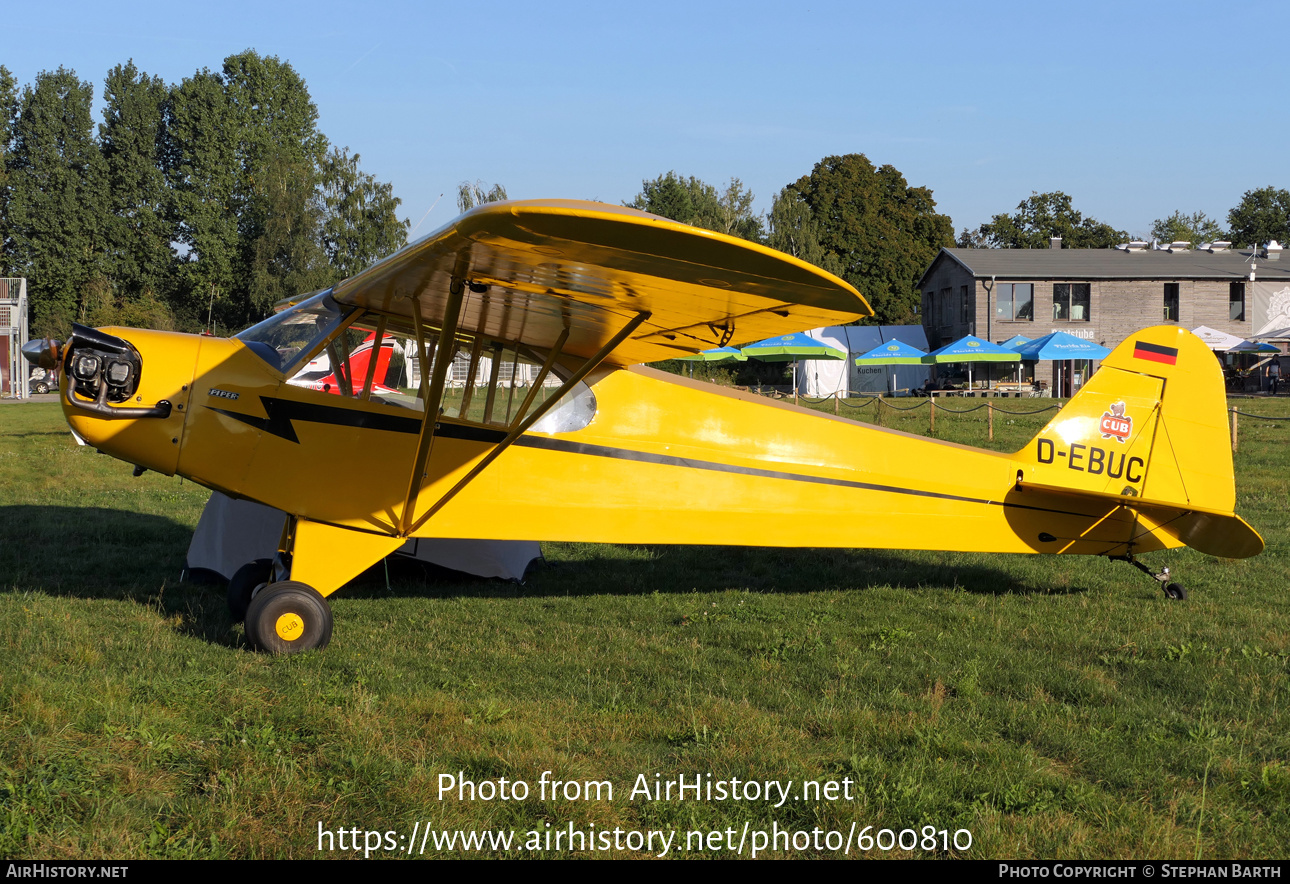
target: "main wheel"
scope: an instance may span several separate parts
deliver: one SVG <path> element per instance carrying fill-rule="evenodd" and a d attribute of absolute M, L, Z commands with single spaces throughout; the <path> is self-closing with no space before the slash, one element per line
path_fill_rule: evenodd
<path fill-rule="evenodd" d="M 285 581 L 270 584 L 259 591 L 251 602 L 246 615 L 246 633 L 248 641 L 253 648 L 275 654 L 293 654 L 326 646 L 331 638 L 333 619 L 328 603 L 316 590 L 305 584 L 292 581 Z"/>
<path fill-rule="evenodd" d="M 1185 589 L 1180 583 L 1168 583 L 1164 588 L 1164 592 L 1168 598 L 1178 600 L 1184 600 L 1188 597 Z"/>
<path fill-rule="evenodd" d="M 272 559 L 258 559 L 244 565 L 236 571 L 228 585 L 227 602 L 230 614 L 234 622 L 240 622 L 244 620 L 251 602 L 255 589 L 262 584 L 268 583 L 272 574 Z"/>

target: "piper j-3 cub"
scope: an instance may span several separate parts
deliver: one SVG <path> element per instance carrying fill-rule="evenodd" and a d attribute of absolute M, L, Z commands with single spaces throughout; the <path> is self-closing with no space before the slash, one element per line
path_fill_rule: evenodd
<path fill-rule="evenodd" d="M 62 404 L 71 428 L 86 443 L 130 463 L 287 512 L 276 558 L 246 564 L 229 585 L 229 605 L 254 647 L 281 654 L 324 646 L 333 631 L 327 596 L 412 537 L 736 545 L 765 536 L 766 515 L 832 513 L 821 520 L 776 519 L 775 545 L 1098 555 L 1133 562 L 1178 598 L 1183 589 L 1134 559 L 1140 553 L 1186 545 L 1219 557 L 1248 557 L 1262 551 L 1260 536 L 1236 514 L 1223 381 L 1211 351 L 1183 328 L 1157 326 L 1134 334 L 1111 354 L 1077 396 L 1020 452 L 1000 454 L 860 424 L 665 373 L 640 364 L 872 315 L 868 302 L 847 283 L 807 263 L 759 245 L 619 207 L 567 201 L 516 201 L 484 205 L 333 288 L 304 298 L 231 339 L 144 330 L 76 328 L 68 341 L 28 344 L 31 361 L 65 370 Z M 303 383 L 296 375 L 322 363 L 328 383 Z"/>

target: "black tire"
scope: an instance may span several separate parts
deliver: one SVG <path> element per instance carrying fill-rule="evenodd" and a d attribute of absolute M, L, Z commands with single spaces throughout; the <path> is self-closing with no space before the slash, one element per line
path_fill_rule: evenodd
<path fill-rule="evenodd" d="M 272 559 L 258 559 L 240 567 L 228 583 L 227 602 L 233 622 L 244 621 L 255 590 L 259 585 L 269 582 L 272 572 Z"/>
<path fill-rule="evenodd" d="M 34 389 L 37 394 L 44 394 L 49 392 L 49 387 L 47 383 L 43 382 L 37 382 Z"/>
<path fill-rule="evenodd" d="M 268 585 L 256 594 L 246 614 L 246 637 L 254 649 L 277 655 L 288 655 L 325 647 L 331 639 L 333 620 L 328 603 L 316 590 L 305 584 L 292 581 L 284 581 Z"/>
<path fill-rule="evenodd" d="M 1186 600 L 1188 596 L 1184 587 L 1178 583 L 1168 583 L 1164 588 L 1164 592 L 1168 598 L 1176 600 Z"/>

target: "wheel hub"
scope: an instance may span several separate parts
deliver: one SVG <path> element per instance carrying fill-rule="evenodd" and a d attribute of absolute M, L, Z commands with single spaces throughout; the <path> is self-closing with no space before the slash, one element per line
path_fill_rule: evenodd
<path fill-rule="evenodd" d="M 287 612 L 278 617 L 275 623 L 275 630 L 278 636 L 285 641 L 293 641 L 299 638 L 304 632 L 304 621 L 300 616 L 292 612 Z"/>

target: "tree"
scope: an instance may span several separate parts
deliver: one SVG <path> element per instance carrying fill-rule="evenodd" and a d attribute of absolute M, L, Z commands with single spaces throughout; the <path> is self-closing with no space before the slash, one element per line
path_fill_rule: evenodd
<path fill-rule="evenodd" d="M 819 248 L 836 260 L 843 277 L 862 293 L 874 308 L 876 321 L 889 324 L 912 322 L 921 299 L 915 285 L 940 248 L 953 244 L 953 229 L 949 217 L 936 212 L 931 190 L 924 187 L 911 187 L 897 169 L 887 164 L 877 169 L 862 153 L 823 158 L 810 173 L 789 187 L 810 210 L 810 217 L 819 223 Z"/>
<path fill-rule="evenodd" d="M 1228 222 L 1231 227 L 1231 239 L 1239 247 L 1255 247 L 1274 239 L 1283 244 L 1290 240 L 1290 191 L 1268 187 L 1247 191 L 1238 205 L 1229 212 Z"/>
<path fill-rule="evenodd" d="M 331 266 L 341 278 L 350 276 L 405 245 L 407 241 L 408 222 L 399 220 L 395 212 L 401 201 L 394 196 L 391 184 L 378 182 L 372 175 L 359 171 L 359 154 L 350 155 L 347 148 L 343 150 L 332 149 L 324 161 L 321 177 L 321 199 L 323 207 L 323 247 Z"/>
<path fill-rule="evenodd" d="M 768 217 L 768 231 L 765 243 L 771 247 L 818 266 L 840 277 L 843 271 L 836 255 L 825 251 L 820 243 L 821 225 L 814 217 L 809 206 L 799 192 L 787 186 L 777 194 Z"/>
<path fill-rule="evenodd" d="M 1186 241 L 1196 246 L 1204 242 L 1227 239 L 1227 235 L 1216 220 L 1199 211 L 1188 215 L 1178 210 L 1167 218 L 1154 220 L 1151 230 L 1151 236 L 1159 242 L 1168 243 Z"/>
<path fill-rule="evenodd" d="M 70 323 L 80 318 L 89 286 L 104 284 L 106 192 L 103 158 L 93 137 L 91 106 L 93 86 L 79 80 L 74 72 L 61 67 L 56 73 L 43 72 L 23 92 L 13 131 L 13 148 L 9 160 L 7 220 L 13 271 L 30 278 L 33 334 L 61 336 L 70 330 Z"/>
<path fill-rule="evenodd" d="M 751 211 L 755 196 L 744 187 L 740 179 L 732 177 L 721 193 L 714 187 L 693 176 L 684 178 L 671 171 L 652 180 L 643 180 L 641 193 L 624 205 L 673 220 L 761 243 L 764 235 L 762 218 Z"/>
<path fill-rule="evenodd" d="M 217 301 L 220 305 L 221 321 L 227 328 L 237 320 L 223 317 L 223 308 L 234 287 L 234 266 L 238 251 L 238 213 L 233 199 L 238 173 L 236 158 L 238 141 L 231 110 L 220 76 L 204 68 L 174 88 L 167 117 L 164 149 L 166 177 L 169 185 L 170 213 L 181 252 L 178 270 L 176 307 L 184 324 L 204 326 Z"/>
<path fill-rule="evenodd" d="M 7 170 L 11 148 L 11 142 L 18 105 L 17 81 L 4 65 L 0 65 L 0 276 L 5 276 L 10 274 L 7 257 L 8 247 Z"/>
<path fill-rule="evenodd" d="M 477 179 L 473 185 L 467 181 L 461 182 L 458 188 L 457 202 L 460 212 L 464 213 L 472 208 L 482 205 L 489 202 L 502 201 L 508 199 L 504 185 L 496 184 L 490 189 L 486 189 L 484 182 Z"/>
<path fill-rule="evenodd" d="M 160 294 L 171 285 L 175 229 L 168 215 L 169 196 L 162 164 L 162 131 L 170 90 L 161 79 L 141 74 L 132 62 L 114 67 L 107 76 L 104 91 L 104 121 L 99 128 L 99 139 L 105 165 L 108 213 L 106 220 L 107 268 L 121 307 L 138 300 L 156 302 Z"/>
<path fill-rule="evenodd" d="M 999 214 L 973 232 L 965 230 L 960 237 L 959 243 L 981 244 L 991 248 L 1049 248 L 1051 237 L 1061 237 L 1065 248 L 1110 248 L 1130 238 L 1127 234 L 1093 218 L 1086 218 L 1079 212 L 1073 209 L 1071 197 L 1061 191 L 1040 194 L 1033 192 L 1029 198 L 1021 202 L 1013 215 Z"/>
<path fill-rule="evenodd" d="M 313 197 L 328 144 L 317 128 L 317 112 L 303 80 L 288 63 L 247 50 L 224 60 L 222 77 L 230 118 L 238 138 L 232 203 L 237 219 L 237 276 L 226 321 L 239 326 L 259 319 L 279 300 L 328 283 L 330 278 L 319 236 L 321 214 Z"/>

